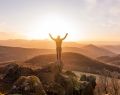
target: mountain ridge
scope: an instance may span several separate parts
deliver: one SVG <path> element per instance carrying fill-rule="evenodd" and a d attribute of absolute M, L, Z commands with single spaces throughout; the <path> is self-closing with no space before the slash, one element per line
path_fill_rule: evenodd
<path fill-rule="evenodd" d="M 97 73 L 97 71 L 101 71 L 102 70 L 107 69 L 111 71 L 116 71 L 120 72 L 120 69 L 116 67 L 106 64 L 90 58 L 85 56 L 81 54 L 69 52 L 67 52 L 63 53 L 63 56 L 62 56 L 65 69 L 75 70 L 82 71 L 86 72 Z M 43 66 L 51 62 L 53 62 L 57 59 L 56 58 L 55 54 L 49 54 L 47 55 L 41 55 L 34 57 L 33 58 L 26 61 L 24 62 L 27 64 L 32 64 L 36 65 L 37 63 L 37 66 Z"/>

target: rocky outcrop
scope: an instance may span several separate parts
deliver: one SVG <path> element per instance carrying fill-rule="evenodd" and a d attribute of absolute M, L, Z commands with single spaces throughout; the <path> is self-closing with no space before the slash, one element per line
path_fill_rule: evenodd
<path fill-rule="evenodd" d="M 12 63 L 13 64 L 9 64 L 4 67 L 2 71 L 2 75 L 1 73 L 2 76 L 0 78 L 5 82 L 13 83 L 21 76 L 25 76 L 34 75 L 34 71 L 30 68 L 19 66 L 18 64 Z"/>
<path fill-rule="evenodd" d="M 50 82 L 52 83 L 46 84 L 45 83 L 44 88 L 47 94 L 48 95 L 66 95 L 65 92 L 66 92 L 63 86 L 62 86 L 58 83 L 54 82 Z"/>
<path fill-rule="evenodd" d="M 40 81 L 38 77 L 34 76 L 30 76 L 24 77 L 26 76 L 21 76 L 14 84 L 12 88 L 8 94 L 6 95 L 15 94 L 30 95 L 46 95 L 45 91 L 44 90 L 41 82 Z"/>
<path fill-rule="evenodd" d="M 50 63 L 50 64 L 46 66 L 41 69 L 35 70 L 35 75 L 40 78 L 40 80 L 43 82 L 41 83 L 46 83 L 44 84 L 54 82 L 55 80 L 56 74 L 57 76 L 60 72 L 60 69 L 58 64 L 56 62 L 54 63 Z"/>
<path fill-rule="evenodd" d="M 7 65 L 4 69 L 4 72 L 2 76 L 2 80 L 6 82 L 12 83 L 16 81 L 20 76 L 21 74 L 21 70 L 19 65 L 15 64 L 11 64 Z"/>
<path fill-rule="evenodd" d="M 82 75 L 80 79 L 80 90 L 79 91 L 80 95 L 94 95 L 94 91 L 96 84 L 96 77 L 92 76 L 90 76 Z"/>
<path fill-rule="evenodd" d="M 80 81 L 86 81 L 90 83 L 93 89 L 95 89 L 96 83 L 96 77 L 95 77 L 91 75 L 90 76 L 82 75 L 80 79 Z"/>
<path fill-rule="evenodd" d="M 50 64 L 46 66 L 41 69 L 33 70 L 30 68 L 23 67 L 16 64 L 12 64 L 8 65 L 4 68 L 5 71 L 3 75 L 4 82 L 9 88 L 5 90 L 9 92 L 5 95 L 19 94 L 17 95 L 93 95 L 94 89 L 96 85 L 96 79 L 94 76 L 90 76 L 82 75 L 80 79 L 79 81 L 79 79 L 74 73 L 70 71 L 62 72 L 59 67 L 59 64 L 55 63 L 50 63 Z M 3 83 L 2 87 L 6 88 L 4 84 Z"/>
<path fill-rule="evenodd" d="M 58 74 L 58 76 L 56 78 L 56 82 L 58 83 L 63 87 L 65 91 L 65 95 L 94 95 L 94 89 L 96 85 L 96 78 L 93 76 L 87 76 L 85 75 L 81 76 L 81 80 L 78 80 L 78 78 L 74 73 L 70 71 L 66 71 L 66 72 Z"/>
<path fill-rule="evenodd" d="M 65 95 L 71 95 L 73 92 L 73 87 L 74 89 L 73 83 L 71 78 L 68 78 L 70 77 L 66 75 L 61 73 L 62 74 L 58 74 L 56 78 L 56 82 L 60 84 L 65 90 Z"/>
<path fill-rule="evenodd" d="M 80 88 L 79 91 L 80 95 L 94 95 L 94 89 L 93 89 L 91 84 L 89 82 L 85 81 L 80 81 L 79 86 L 80 84 Z"/>
<path fill-rule="evenodd" d="M 21 76 L 27 76 L 34 75 L 34 70 L 30 69 L 32 68 L 24 67 L 19 68 L 21 69 Z"/>

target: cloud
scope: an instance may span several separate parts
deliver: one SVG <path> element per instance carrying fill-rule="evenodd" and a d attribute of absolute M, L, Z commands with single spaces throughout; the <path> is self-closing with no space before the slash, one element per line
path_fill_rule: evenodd
<path fill-rule="evenodd" d="M 97 2 L 97 0 L 84 0 L 82 1 L 84 5 L 83 7 L 84 11 L 88 11 L 87 12 L 91 11 L 96 8 Z"/>

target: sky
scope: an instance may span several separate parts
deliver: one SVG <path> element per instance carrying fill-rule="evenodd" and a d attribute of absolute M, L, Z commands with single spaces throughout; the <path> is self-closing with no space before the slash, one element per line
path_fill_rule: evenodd
<path fill-rule="evenodd" d="M 81 41 L 79 40 L 88 41 L 120 41 L 120 0 L 0 0 L 0 39 L 49 39 L 48 33 L 50 33 L 55 37 L 60 34 L 62 36 L 66 35 L 65 34 L 65 33 L 69 33 L 67 40 L 72 41 Z"/>

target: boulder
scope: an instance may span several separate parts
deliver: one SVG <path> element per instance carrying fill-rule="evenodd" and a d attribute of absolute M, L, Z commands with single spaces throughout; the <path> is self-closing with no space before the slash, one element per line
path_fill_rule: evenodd
<path fill-rule="evenodd" d="M 65 89 L 59 84 L 54 82 L 50 82 L 52 83 L 46 84 L 45 83 L 44 88 L 47 94 L 48 95 L 65 95 Z"/>
<path fill-rule="evenodd" d="M 70 77 L 73 78 L 77 79 L 77 77 L 75 73 L 71 71 L 67 71 L 63 74 L 65 74 Z"/>
<path fill-rule="evenodd" d="M 73 95 L 73 89 L 74 87 L 72 79 L 68 76 L 62 73 L 61 73 L 57 75 L 56 78 L 56 82 L 62 86 L 65 90 L 65 95 Z"/>
<path fill-rule="evenodd" d="M 80 81 L 86 81 L 90 83 L 92 85 L 93 89 L 95 89 L 96 83 L 96 77 L 91 75 L 90 76 L 82 75 L 80 79 Z"/>
<path fill-rule="evenodd" d="M 51 63 L 41 69 L 35 70 L 35 75 L 40 78 L 41 82 L 45 84 L 48 83 L 54 82 L 55 80 L 56 74 L 57 76 L 60 72 L 58 64 L 55 62 L 56 63 Z"/>
<path fill-rule="evenodd" d="M 46 94 L 41 83 L 41 82 L 38 77 L 34 76 L 26 76 L 28 77 L 24 76 L 21 76 L 14 84 L 12 88 L 8 93 L 7 95 L 15 94 L 30 95 L 46 95 Z"/>
<path fill-rule="evenodd" d="M 95 89 L 96 83 L 96 77 L 92 76 L 87 76 L 87 80 L 85 81 L 87 81 L 92 85 L 93 89 Z"/>
<path fill-rule="evenodd" d="M 80 89 L 79 81 L 77 76 L 76 76 L 74 72 L 70 71 L 67 71 L 63 74 L 65 74 L 72 80 L 73 86 L 73 93 L 70 94 L 73 95 L 80 95 L 79 91 Z"/>
<path fill-rule="evenodd" d="M 80 81 L 79 86 L 80 84 L 79 91 L 79 95 L 94 95 L 94 89 L 93 89 L 91 84 L 88 82 L 84 81 Z"/>
<path fill-rule="evenodd" d="M 25 67 L 21 67 L 21 76 L 27 76 L 34 75 L 34 70 L 30 69 L 32 68 Z"/>
<path fill-rule="evenodd" d="M 80 81 L 86 81 L 87 80 L 87 76 L 83 74 L 80 78 Z"/>
<path fill-rule="evenodd" d="M 90 76 L 82 75 L 80 79 L 80 84 L 79 82 L 80 87 L 79 88 L 80 90 L 79 91 L 80 95 L 94 95 L 94 91 L 96 84 L 96 77 L 95 77 L 91 75 Z"/>
<path fill-rule="evenodd" d="M 21 69 L 19 65 L 17 64 L 11 64 L 7 65 L 4 69 L 4 73 L 2 77 L 2 80 L 9 83 L 13 83 L 14 82 L 20 77 L 21 73 Z"/>

